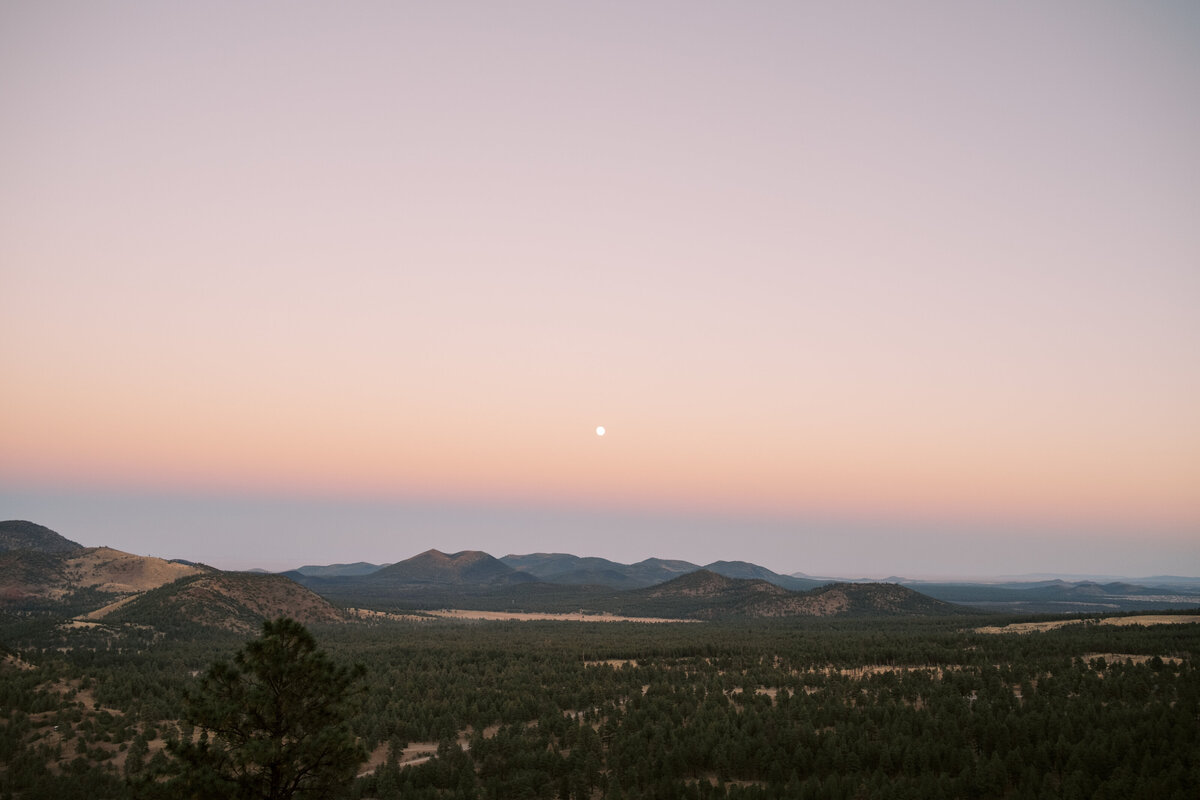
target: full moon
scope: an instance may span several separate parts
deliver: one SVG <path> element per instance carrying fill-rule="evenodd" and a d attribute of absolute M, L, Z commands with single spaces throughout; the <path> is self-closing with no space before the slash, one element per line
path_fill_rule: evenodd
<path fill-rule="evenodd" d="M 597 436 L 602 437 L 606 434 L 606 430 L 604 426 L 598 426 L 595 430 Z"/>

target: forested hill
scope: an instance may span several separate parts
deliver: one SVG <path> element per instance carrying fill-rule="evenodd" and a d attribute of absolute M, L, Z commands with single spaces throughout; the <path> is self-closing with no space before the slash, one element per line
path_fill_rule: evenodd
<path fill-rule="evenodd" d="M 834 584 L 803 592 L 790 591 L 761 579 L 733 579 L 707 570 L 699 570 L 663 584 L 623 594 L 622 611 L 626 613 L 706 619 L 743 618 L 764 618 L 798 616 L 885 616 L 930 615 L 965 613 L 965 609 L 895 584 Z"/>
<path fill-rule="evenodd" d="M 730 578 L 751 578 L 762 579 L 786 589 L 805 590 L 830 582 L 782 575 L 759 565 L 744 561 L 715 561 L 702 567 L 688 561 L 651 558 L 632 564 L 624 564 L 597 557 L 584 557 L 561 553 L 537 553 L 522 555 L 508 555 L 500 560 L 511 567 L 548 582 L 568 584 L 606 586 L 618 589 L 644 588 L 669 581 L 682 575 L 703 569 Z"/>
<path fill-rule="evenodd" d="M 319 595 L 283 576 L 246 573 L 214 572 L 178 580 L 143 594 L 102 614 L 102 618 L 109 623 L 127 622 L 151 626 L 160 630 L 193 623 L 205 626 L 251 633 L 261 628 L 262 621 L 286 615 L 304 624 L 344 622 L 347 615 Z"/>
<path fill-rule="evenodd" d="M 717 561 L 706 565 L 703 569 L 731 578 L 761 579 L 780 587 L 796 591 L 812 589 L 827 583 L 826 581 L 798 578 L 786 575 L 782 575 L 753 563 L 742 561 Z"/>
<path fill-rule="evenodd" d="M 32 522 L 21 520 L 0 521 L 0 551 L 9 551 L 16 550 L 46 553 L 67 553 L 83 549 L 83 545 L 68 539 L 46 527 Z"/>
<path fill-rule="evenodd" d="M 109 548 L 81 548 L 65 552 L 48 553 L 25 550 L 14 550 L 0 553 L 0 609 L 24 612 L 38 610 L 72 615 L 90 612 L 116 601 L 190 575 L 211 571 L 208 567 L 195 566 L 127 553 Z"/>
<path fill-rule="evenodd" d="M 305 576 L 320 577 L 358 576 L 373 573 L 389 564 L 376 564 L 360 561 L 346 564 L 341 563 L 328 565 L 307 565 L 299 567 L 287 574 L 293 573 Z"/>
<path fill-rule="evenodd" d="M 584 557 L 561 553 L 536 553 L 523 555 L 508 555 L 501 559 L 504 564 L 544 581 L 563 584 L 605 586 L 617 589 L 642 588 L 665 582 L 686 573 L 698 570 L 700 566 L 686 561 L 651 558 L 632 564 L 625 564 L 598 557 Z"/>
<path fill-rule="evenodd" d="M 424 584 L 467 585 L 501 585 L 534 581 L 534 577 L 514 570 L 489 554 L 479 551 L 463 551 L 452 554 L 443 553 L 435 549 L 431 549 L 416 556 L 380 569 L 363 577 L 361 582 L 374 586 Z"/>
<path fill-rule="evenodd" d="M 162 631 L 192 624 L 249 632 L 256 630 L 264 619 L 287 615 L 306 623 L 343 621 L 344 615 L 326 600 L 283 576 L 265 574 L 225 573 L 206 566 L 137 555 L 105 547 L 91 548 L 78 547 L 64 551 L 48 552 L 26 548 L 0 551 L 0 617 L 58 619 L 69 627 L 106 628 L 125 623 Z M 43 536 L 32 526 L 37 541 L 55 543 L 55 539 Z"/>

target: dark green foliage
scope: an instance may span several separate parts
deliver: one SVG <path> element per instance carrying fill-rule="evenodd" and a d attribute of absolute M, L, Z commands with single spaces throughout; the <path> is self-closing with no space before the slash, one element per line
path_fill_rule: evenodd
<path fill-rule="evenodd" d="M 135 625 L 150 626 L 164 633 L 188 635 L 195 624 L 251 630 L 259 626 L 264 617 L 264 608 L 306 609 L 310 616 L 320 615 L 331 621 L 339 618 L 340 613 L 323 599 L 283 576 L 251 573 L 221 572 L 187 576 L 145 592 L 105 617 L 106 622 L 112 624 L 129 623 Z"/>
<path fill-rule="evenodd" d="M 315 639 L 303 626 L 287 618 L 264 623 L 262 637 L 247 644 L 230 662 L 215 662 L 201 680 L 198 688 L 185 694 L 185 721 L 198 729 L 197 740 L 179 739 L 168 746 L 180 763 L 181 774 L 174 783 L 180 795 L 207 798 L 326 798 L 340 795 L 367 756 L 347 727 L 348 702 L 364 669 L 339 666 L 317 649 Z"/>
<path fill-rule="evenodd" d="M 360 581 L 369 586 L 386 587 L 420 584 L 482 586 L 529 582 L 535 579 L 528 575 L 516 571 L 490 555 L 479 551 L 463 551 L 452 554 L 445 554 L 434 548 L 411 558 L 380 569 L 360 577 Z"/>
<path fill-rule="evenodd" d="M 1028 635 L 986 635 L 973 630 L 998 619 L 963 618 L 817 619 L 771 623 L 647 625 L 638 624 L 386 622 L 313 628 L 333 660 L 361 661 L 368 667 L 348 724 L 380 764 L 373 773 L 343 785 L 354 798 L 733 798 L 1026 798 L 1195 798 L 1200 776 L 1200 624 L 1127 627 L 1080 624 Z M 178 725 L 184 692 L 205 681 L 190 675 L 217 658 L 229 659 L 244 644 L 238 637 L 199 630 L 185 638 L 150 639 L 133 632 L 54 632 L 22 624 L 0 629 L 0 639 L 37 670 L 0 670 L 0 696 L 16 706 L 0 715 L 1 789 L 20 797 L 178 797 L 177 785 L 163 785 L 162 740 L 191 741 L 192 727 Z M 72 729 L 59 759 L 48 752 L 50 723 Z M 81 687 L 77 697 L 55 695 L 45 687 L 66 681 Z M 123 742 L 127 748 L 124 769 L 108 755 Z M 149 750 L 139 770 L 140 738 Z"/>
<path fill-rule="evenodd" d="M 23 550 L 47 553 L 68 553 L 83 549 L 82 545 L 66 538 L 54 531 L 39 524 L 22 520 L 0 521 L 0 551 L 11 550 Z"/>

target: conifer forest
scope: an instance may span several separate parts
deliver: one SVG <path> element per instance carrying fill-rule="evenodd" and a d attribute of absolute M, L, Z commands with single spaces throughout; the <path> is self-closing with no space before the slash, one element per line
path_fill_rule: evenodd
<path fill-rule="evenodd" d="M 323 794 L 297 792 L 292 796 L 448 800 L 662 798 L 1131 798 L 1192 800 L 1200 790 L 1200 624 L 1100 625 L 1085 621 L 1028 633 L 980 632 L 1012 619 L 960 617 L 670 624 L 393 620 L 309 627 L 324 669 L 341 680 L 343 724 L 359 764 Z M 255 636 L 186 626 L 70 626 L 40 617 L 6 617 L 0 630 L 0 797 L 29 800 L 206 796 L 203 782 L 182 783 L 181 754 L 209 740 L 187 711 L 218 663 L 228 662 Z"/>

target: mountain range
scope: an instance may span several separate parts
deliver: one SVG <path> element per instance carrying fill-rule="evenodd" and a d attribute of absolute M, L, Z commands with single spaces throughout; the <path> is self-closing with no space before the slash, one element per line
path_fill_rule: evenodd
<path fill-rule="evenodd" d="M 719 561 L 701 566 L 687 561 L 651 558 L 628 565 L 597 557 L 584 557 L 563 553 L 534 553 L 504 556 L 489 567 L 493 581 L 504 575 L 503 584 L 521 583 L 521 577 L 501 572 L 498 564 L 560 588 L 553 592 L 544 587 L 526 587 L 527 598 L 542 597 L 582 603 L 606 590 L 626 591 L 654 586 L 702 569 L 728 578 L 761 580 L 790 591 L 807 591 L 832 584 L 897 584 L 943 601 L 982 610 L 1025 613 L 1104 612 L 1146 610 L 1200 606 L 1200 579 L 1160 576 L 1135 583 L 1127 579 L 1101 582 L 1081 576 L 1079 580 L 1046 579 L 975 582 L 924 581 L 898 577 L 877 580 L 818 577 L 797 573 L 787 576 L 746 561 Z M 423 553 L 405 562 L 376 566 L 365 564 L 304 567 L 284 574 L 323 593 L 348 599 L 363 591 L 406 599 L 418 594 L 433 600 L 435 585 L 446 587 L 455 580 L 417 581 L 410 578 L 428 567 L 431 553 Z M 476 582 L 457 582 L 461 591 L 488 595 L 487 587 Z M 437 596 L 448 603 L 453 601 L 452 595 L 444 592 Z"/>
<path fill-rule="evenodd" d="M 1166 589 L 1116 581 L 1107 582 L 1049 580 L 998 584 L 846 581 L 780 574 L 746 561 L 720 561 L 701 566 L 686 561 L 651 558 L 632 564 L 562 553 L 511 554 L 499 559 L 476 549 L 446 554 L 434 548 L 399 562 L 379 566 L 364 562 L 307 566 L 283 573 L 227 572 L 194 562 L 139 556 L 104 547 L 88 548 L 34 522 L 0 521 L 0 612 L 47 613 L 75 618 L 81 625 L 120 622 L 157 625 L 196 624 L 250 630 L 262 619 L 286 614 L 305 622 L 331 622 L 350 619 L 349 608 L 401 611 L 448 608 L 500 611 L 593 613 L 702 620 L 828 616 L 889 616 L 969 613 L 973 610 L 1086 612 L 1200 607 L 1200 591 L 1185 584 Z"/>
<path fill-rule="evenodd" d="M 412 609 L 469 604 L 473 609 L 554 612 L 579 609 L 626 615 L 709 619 L 747 617 L 822 616 L 833 614 L 924 614 L 961 612 L 965 610 L 900 586 L 806 583 L 745 562 L 716 562 L 703 568 L 685 561 L 650 559 L 632 565 L 559 553 L 511 555 L 498 559 L 477 550 L 447 554 L 433 549 L 364 575 L 283 573 L 326 597 L 343 604 L 380 603 Z"/>
<path fill-rule="evenodd" d="M 584 557 L 563 553 L 535 553 L 523 555 L 508 555 L 495 560 L 515 571 L 544 582 L 580 586 L 601 586 L 618 589 L 643 588 L 664 582 L 688 573 L 703 569 L 728 577 L 761 579 L 787 589 L 802 591 L 835 582 L 846 582 L 838 579 L 816 579 L 779 574 L 761 566 L 743 561 L 719 561 L 701 566 L 687 561 L 651 558 L 632 564 L 625 564 L 598 557 Z M 359 577 L 382 572 L 381 579 L 388 580 L 385 570 L 394 568 L 393 575 L 418 576 L 438 551 L 428 551 L 401 563 L 378 565 L 361 562 L 323 566 L 308 565 L 282 573 L 298 579 Z"/>
<path fill-rule="evenodd" d="M 707 569 L 686 562 L 651 559 L 632 566 L 563 554 L 537 554 L 499 559 L 478 550 L 448 554 L 432 549 L 405 560 L 375 568 L 365 564 L 316 566 L 280 574 L 221 571 L 202 564 L 134 555 L 105 547 L 87 548 L 33 522 L 0 522 L 0 611 L 52 614 L 74 618 L 77 625 L 128 623 L 169 627 L 189 623 L 247 630 L 263 618 L 285 614 L 309 623 L 348 620 L 350 606 L 409 611 L 453 606 L 467 609 L 565 611 L 704 620 L 799 616 L 947 614 L 963 609 L 899 586 L 838 584 L 803 593 L 762 579 L 762 573 L 786 584 L 795 580 L 743 562 L 720 562 Z M 538 577 L 567 576 L 562 583 Z M 597 575 L 618 586 L 594 582 Z"/>

